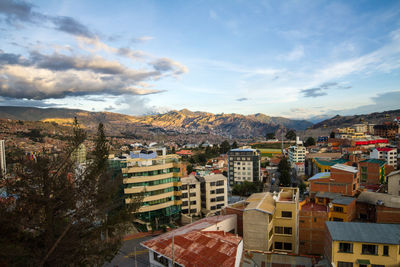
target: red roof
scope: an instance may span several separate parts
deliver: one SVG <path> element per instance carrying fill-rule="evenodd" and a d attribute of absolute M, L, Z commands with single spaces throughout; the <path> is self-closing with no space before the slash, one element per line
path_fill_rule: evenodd
<path fill-rule="evenodd" d="M 309 202 L 307 203 L 302 206 L 301 205 L 301 210 L 308 211 L 323 211 L 327 212 L 327 208 L 326 206 L 314 203 Z"/>
<path fill-rule="evenodd" d="M 176 263 L 189 267 L 190 266 L 206 267 L 215 266 L 235 266 L 237 250 L 238 246 L 242 240 L 242 238 L 230 233 L 222 231 L 201 231 L 208 227 L 236 215 L 228 215 L 224 216 L 216 216 L 202 219 L 193 223 L 169 232 L 142 243 L 142 245 L 172 260 L 172 237 L 174 237 L 174 259 Z"/>
<path fill-rule="evenodd" d="M 375 148 L 379 151 L 383 151 L 386 152 L 394 150 L 396 148 L 381 147 L 383 148 Z"/>
<path fill-rule="evenodd" d="M 177 152 L 176 153 L 176 154 L 181 155 L 192 155 L 192 152 L 189 150 L 181 150 Z"/>
<path fill-rule="evenodd" d="M 214 170 L 212 171 L 210 172 L 212 173 L 217 174 L 221 174 L 223 173 L 219 170 Z"/>

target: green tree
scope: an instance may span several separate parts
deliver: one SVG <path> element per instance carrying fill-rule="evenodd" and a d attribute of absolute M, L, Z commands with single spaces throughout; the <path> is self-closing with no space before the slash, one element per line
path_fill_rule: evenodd
<path fill-rule="evenodd" d="M 189 174 L 193 172 L 193 165 L 189 164 L 187 166 L 187 175 L 191 175 Z"/>
<path fill-rule="evenodd" d="M 232 193 L 234 195 L 242 196 L 246 197 L 252 195 L 250 194 L 261 192 L 262 190 L 262 183 L 257 181 L 258 182 L 253 182 L 245 181 L 242 183 L 238 183 L 233 186 Z"/>
<path fill-rule="evenodd" d="M 238 147 L 238 145 L 236 141 L 234 141 L 231 148 L 233 149 L 237 149 Z"/>
<path fill-rule="evenodd" d="M 330 138 L 335 138 L 335 132 L 332 131 L 330 134 Z"/>
<path fill-rule="evenodd" d="M 295 130 L 290 130 L 286 133 L 285 137 L 286 139 L 291 140 L 295 140 L 296 138 L 296 134 Z"/>
<path fill-rule="evenodd" d="M 231 147 L 228 141 L 226 140 L 222 142 L 220 146 L 220 153 L 222 154 L 226 154 L 231 148 Z"/>
<path fill-rule="evenodd" d="M 275 133 L 273 132 L 269 132 L 271 133 L 266 133 L 266 140 L 275 139 Z"/>
<path fill-rule="evenodd" d="M 142 196 L 133 197 L 133 203 L 125 206 L 121 187 L 122 183 L 121 177 L 112 178 L 107 169 L 108 147 L 103 125 L 99 124 L 92 160 L 85 168 L 78 168 L 75 163 L 71 161 L 71 154 L 86 139 L 86 134 L 75 119 L 73 135 L 63 154 L 56 156 L 43 153 L 35 161 L 22 158 L 19 163 L 21 167 L 15 172 L 15 179 L 0 179 L 7 197 L 5 201 L 0 201 L 0 263 L 6 266 L 96 266 L 101 265 L 107 260 L 111 260 L 118 251 L 122 241 L 122 236 L 133 219 L 134 213 L 139 207 L 141 202 Z"/>
<path fill-rule="evenodd" d="M 278 171 L 280 174 L 280 184 L 284 186 L 291 186 L 290 168 L 289 163 L 287 160 L 287 158 L 282 158 L 279 164 L 278 165 Z"/>
<path fill-rule="evenodd" d="M 305 142 L 305 145 L 306 147 L 315 145 L 316 143 L 314 138 L 312 137 L 308 137 Z"/>

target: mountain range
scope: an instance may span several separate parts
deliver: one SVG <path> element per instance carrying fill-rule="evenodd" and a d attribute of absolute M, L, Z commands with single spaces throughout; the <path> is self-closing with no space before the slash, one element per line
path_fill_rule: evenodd
<path fill-rule="evenodd" d="M 65 125 L 71 125 L 74 117 L 77 117 L 82 126 L 88 129 L 96 129 L 98 122 L 102 122 L 112 135 L 126 134 L 129 135 L 137 135 L 139 130 L 169 134 L 208 134 L 234 138 L 245 138 L 264 137 L 267 132 L 274 132 L 280 129 L 286 129 L 303 130 L 313 125 L 311 122 L 304 120 L 294 120 L 282 117 L 272 117 L 259 113 L 252 115 L 230 114 L 216 114 L 205 112 L 193 112 L 186 109 L 178 111 L 174 110 L 163 114 L 139 116 L 133 116 L 109 112 L 91 112 L 77 109 L 55 108 L 38 108 L 28 107 L 0 106 L 0 118 L 4 118 L 16 120 L 21 120 L 54 122 Z"/>

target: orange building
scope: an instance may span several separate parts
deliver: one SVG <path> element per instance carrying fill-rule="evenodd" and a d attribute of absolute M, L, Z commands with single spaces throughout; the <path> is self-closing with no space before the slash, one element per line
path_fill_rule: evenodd
<path fill-rule="evenodd" d="M 310 184 L 310 193 L 311 197 L 314 197 L 316 193 L 320 191 L 324 192 L 337 193 L 348 196 L 354 196 L 357 191 L 359 187 L 360 180 L 358 168 L 342 164 L 336 164 L 330 168 L 330 172 L 319 173 L 315 175 L 308 180 Z"/>
<path fill-rule="evenodd" d="M 307 200 L 299 203 L 299 254 L 319 255 L 323 255 L 324 249 L 325 227 L 325 223 L 328 219 L 328 208 L 324 205 L 317 204 Z"/>
<path fill-rule="evenodd" d="M 391 223 L 400 224 L 400 196 L 395 196 L 387 194 L 382 193 L 370 192 L 361 192 L 357 200 L 356 204 L 357 212 L 356 217 L 361 221 L 376 223 Z"/>

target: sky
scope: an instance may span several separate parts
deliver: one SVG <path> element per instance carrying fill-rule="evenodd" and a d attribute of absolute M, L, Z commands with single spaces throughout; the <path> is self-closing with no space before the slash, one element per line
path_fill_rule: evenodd
<path fill-rule="evenodd" d="M 264 114 L 272 116 L 316 120 L 327 116 L 361 114 L 387 110 L 400 109 L 400 1 L 307 1 L 248 1 L 244 0 L 198 1 L 100 1 L 50 0 L 22 1 L 0 0 L 0 105 L 77 108 L 92 111 L 107 111 L 135 115 L 151 114 L 183 109 L 216 113 Z"/>

